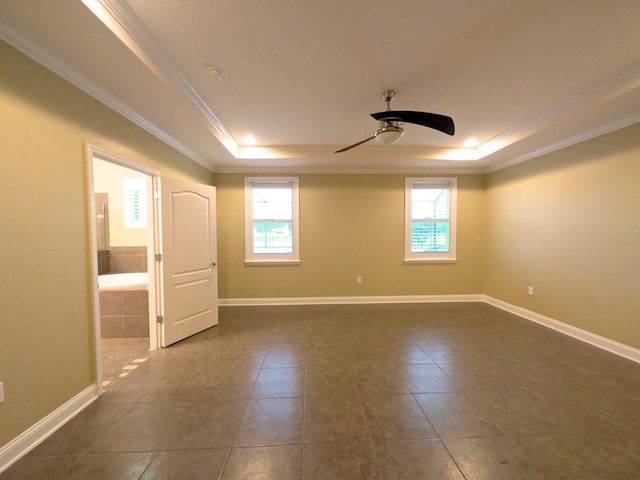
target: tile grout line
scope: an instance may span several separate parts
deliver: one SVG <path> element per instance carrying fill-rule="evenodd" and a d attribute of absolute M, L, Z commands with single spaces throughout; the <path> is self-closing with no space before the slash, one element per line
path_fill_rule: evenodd
<path fill-rule="evenodd" d="M 407 383 L 407 388 L 408 388 L 414 400 L 431 426 L 438 439 L 440 443 L 447 453 L 450 459 L 456 467 L 462 476 L 465 480 L 468 478 L 454 457 L 440 434 L 424 409 L 416 397 L 415 398 L 416 393 L 412 392 Z M 446 374 L 429 354 L 425 352 L 434 362 L 433 364 L 437 366 L 440 371 L 447 377 L 456 388 L 461 391 L 460 387 Z M 401 377 L 404 382 L 404 378 L 401 375 Z"/>

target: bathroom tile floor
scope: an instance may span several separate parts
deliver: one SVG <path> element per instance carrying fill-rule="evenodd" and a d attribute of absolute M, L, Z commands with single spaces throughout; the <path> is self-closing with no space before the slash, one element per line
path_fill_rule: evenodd
<path fill-rule="evenodd" d="M 0 479 L 145 479 L 307 479 L 468 479 L 640 479 L 640 365 L 481 303 L 236 307 L 221 307 L 219 325 L 166 349 L 149 352 L 126 377 L 114 376 L 105 394 L 3 474 Z"/>

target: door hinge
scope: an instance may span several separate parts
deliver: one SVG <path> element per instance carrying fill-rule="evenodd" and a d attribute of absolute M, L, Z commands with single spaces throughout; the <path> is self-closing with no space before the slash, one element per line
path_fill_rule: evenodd
<path fill-rule="evenodd" d="M 163 324 L 164 322 L 164 317 L 162 316 L 157 316 L 157 323 L 159 324 Z"/>
<path fill-rule="evenodd" d="M 160 262 L 162 261 L 162 254 L 158 253 L 156 253 L 154 257 L 155 259 L 155 261 Z"/>

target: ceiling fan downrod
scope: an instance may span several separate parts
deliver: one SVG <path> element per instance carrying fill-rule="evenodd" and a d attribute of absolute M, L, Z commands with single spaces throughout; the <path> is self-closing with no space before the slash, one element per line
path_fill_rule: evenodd
<path fill-rule="evenodd" d="M 395 90 L 385 90 L 381 95 L 384 101 L 386 102 L 387 106 L 387 111 L 391 111 L 390 107 L 390 103 L 393 98 L 394 98 L 396 94 Z"/>

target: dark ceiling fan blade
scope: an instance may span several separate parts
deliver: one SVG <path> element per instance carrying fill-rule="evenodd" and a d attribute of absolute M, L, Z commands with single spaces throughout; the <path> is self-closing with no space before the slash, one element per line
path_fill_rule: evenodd
<path fill-rule="evenodd" d="M 441 131 L 450 135 L 454 135 L 455 131 L 454 123 L 452 118 L 447 116 L 432 113 L 412 111 L 392 110 L 370 114 L 374 119 L 384 121 L 397 121 L 421 125 Z"/>
<path fill-rule="evenodd" d="M 333 153 L 339 153 L 347 151 L 351 149 L 367 142 L 373 139 L 378 135 L 376 134 L 372 135 L 372 136 L 361 141 L 336 151 Z"/>

